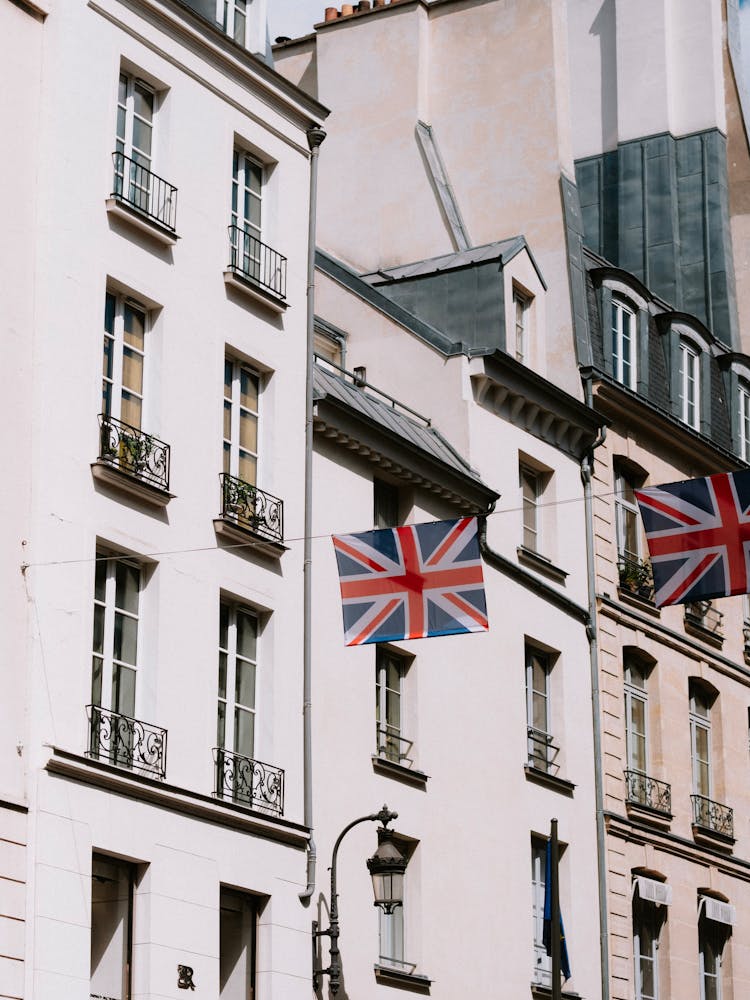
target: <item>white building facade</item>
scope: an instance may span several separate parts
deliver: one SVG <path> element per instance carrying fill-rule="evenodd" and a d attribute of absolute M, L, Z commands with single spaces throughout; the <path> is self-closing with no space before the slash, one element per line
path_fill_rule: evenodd
<path fill-rule="evenodd" d="M 7 161 L 10 223 L 2 251 L 6 277 L 3 340 L 10 363 L 7 400 L 18 408 L 4 428 L 14 473 L 5 485 L 4 660 L 8 666 L 2 712 L 2 947 L 0 997 L 40 998 L 218 996 L 309 996 L 310 985 L 309 918 L 297 898 L 306 880 L 302 783 L 301 547 L 303 512 L 305 315 L 310 163 L 306 132 L 327 113 L 251 53 L 265 50 L 265 20 L 254 22 L 260 4 L 76 2 L 0 5 L 3 64 L 16 96 L 2 108 L 3 125 L 17 140 Z"/>

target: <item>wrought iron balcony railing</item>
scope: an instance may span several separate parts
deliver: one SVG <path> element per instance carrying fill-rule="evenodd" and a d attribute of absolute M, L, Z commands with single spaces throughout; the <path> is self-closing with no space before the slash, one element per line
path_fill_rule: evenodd
<path fill-rule="evenodd" d="M 654 594 L 653 575 L 650 561 L 630 558 L 620 554 L 618 558 L 618 567 L 619 587 L 624 590 L 637 595 L 647 600 L 652 600 Z"/>
<path fill-rule="evenodd" d="M 269 291 L 278 298 L 286 299 L 286 275 L 287 259 L 279 253 L 264 243 L 260 239 L 237 226 L 231 225 L 228 227 L 230 242 L 230 260 L 229 269 L 252 283 L 256 284 Z"/>
<path fill-rule="evenodd" d="M 552 735 L 529 726 L 527 730 L 528 744 L 528 766 L 555 776 L 559 770 L 559 765 L 557 761 L 557 757 L 560 748 L 552 743 Z"/>
<path fill-rule="evenodd" d="M 686 604 L 684 614 L 686 623 L 699 627 L 709 632 L 717 638 L 723 638 L 723 613 L 719 611 L 709 599 Z"/>
<path fill-rule="evenodd" d="M 222 505 L 221 514 L 223 519 L 232 521 L 241 527 L 267 540 L 281 544 L 283 540 L 283 501 L 238 478 L 225 473 L 220 473 Z"/>
<path fill-rule="evenodd" d="M 169 491 L 170 446 L 141 430 L 102 413 L 99 417 L 100 427 L 100 447 L 99 460 L 109 463 L 135 478 L 164 491 Z"/>
<path fill-rule="evenodd" d="M 698 827 L 731 838 L 733 837 L 733 809 L 727 806 L 700 795 L 691 795 L 694 824 Z"/>
<path fill-rule="evenodd" d="M 89 744 L 86 756 L 113 764 L 146 775 L 164 779 L 166 775 L 167 730 L 163 729 L 95 705 L 88 705 L 87 710 L 89 721 Z"/>
<path fill-rule="evenodd" d="M 224 798 L 276 816 L 282 816 L 284 808 L 284 770 L 220 748 L 214 748 L 213 752 L 215 763 L 215 795 L 219 798 Z"/>
<path fill-rule="evenodd" d="M 175 232 L 177 188 L 153 173 L 135 160 L 117 151 L 112 154 L 114 165 L 114 177 L 112 197 L 118 199 L 172 232 Z"/>
<path fill-rule="evenodd" d="M 413 742 L 401 736 L 399 732 L 392 727 L 388 726 L 383 727 L 378 725 L 376 729 L 377 753 L 380 758 L 410 767 L 414 761 L 410 756 L 413 746 Z"/>
<path fill-rule="evenodd" d="M 645 807 L 666 815 L 671 815 L 671 784 L 655 779 L 635 770 L 624 770 L 627 789 L 627 802 Z"/>

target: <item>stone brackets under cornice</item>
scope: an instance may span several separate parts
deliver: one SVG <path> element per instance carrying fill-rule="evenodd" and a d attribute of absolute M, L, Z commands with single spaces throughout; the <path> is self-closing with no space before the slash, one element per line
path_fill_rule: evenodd
<path fill-rule="evenodd" d="M 433 493 L 453 506 L 462 514 L 486 513 L 500 496 L 479 480 L 434 458 L 404 437 L 391 433 L 368 421 L 356 412 L 337 401 L 327 398 L 319 399 L 314 404 L 314 430 L 317 435 L 357 455 L 380 470 L 386 475 Z"/>
<path fill-rule="evenodd" d="M 579 460 L 591 447 L 599 435 L 601 428 L 609 422 L 606 418 L 504 353 L 496 352 L 491 355 L 476 357 L 470 361 L 470 374 L 475 401 L 525 431 Z"/>

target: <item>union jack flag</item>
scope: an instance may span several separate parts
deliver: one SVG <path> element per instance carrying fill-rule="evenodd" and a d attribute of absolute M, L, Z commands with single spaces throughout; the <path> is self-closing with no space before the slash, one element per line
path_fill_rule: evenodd
<path fill-rule="evenodd" d="M 483 631 L 488 629 L 481 559 L 479 550 L 476 516 L 461 519 L 371 531 L 333 537 L 341 588 L 345 642 L 352 645 Z"/>
<path fill-rule="evenodd" d="M 655 592 L 654 599 L 657 606 L 695 601 L 750 592 L 750 471 L 745 470 L 638 490 L 636 495 L 644 525 L 653 569 Z"/>

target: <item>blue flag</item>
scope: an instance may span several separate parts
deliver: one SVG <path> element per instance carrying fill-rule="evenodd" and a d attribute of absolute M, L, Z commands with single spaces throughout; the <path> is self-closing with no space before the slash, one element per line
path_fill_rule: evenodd
<path fill-rule="evenodd" d="M 543 942 L 547 955 L 551 957 L 552 930 L 551 929 L 552 923 L 551 908 L 552 902 L 551 879 L 551 843 L 548 839 L 546 846 L 545 881 L 545 893 L 543 923 Z M 561 969 L 564 980 L 571 979 L 571 973 L 562 916 L 561 912 L 559 921 Z"/>

